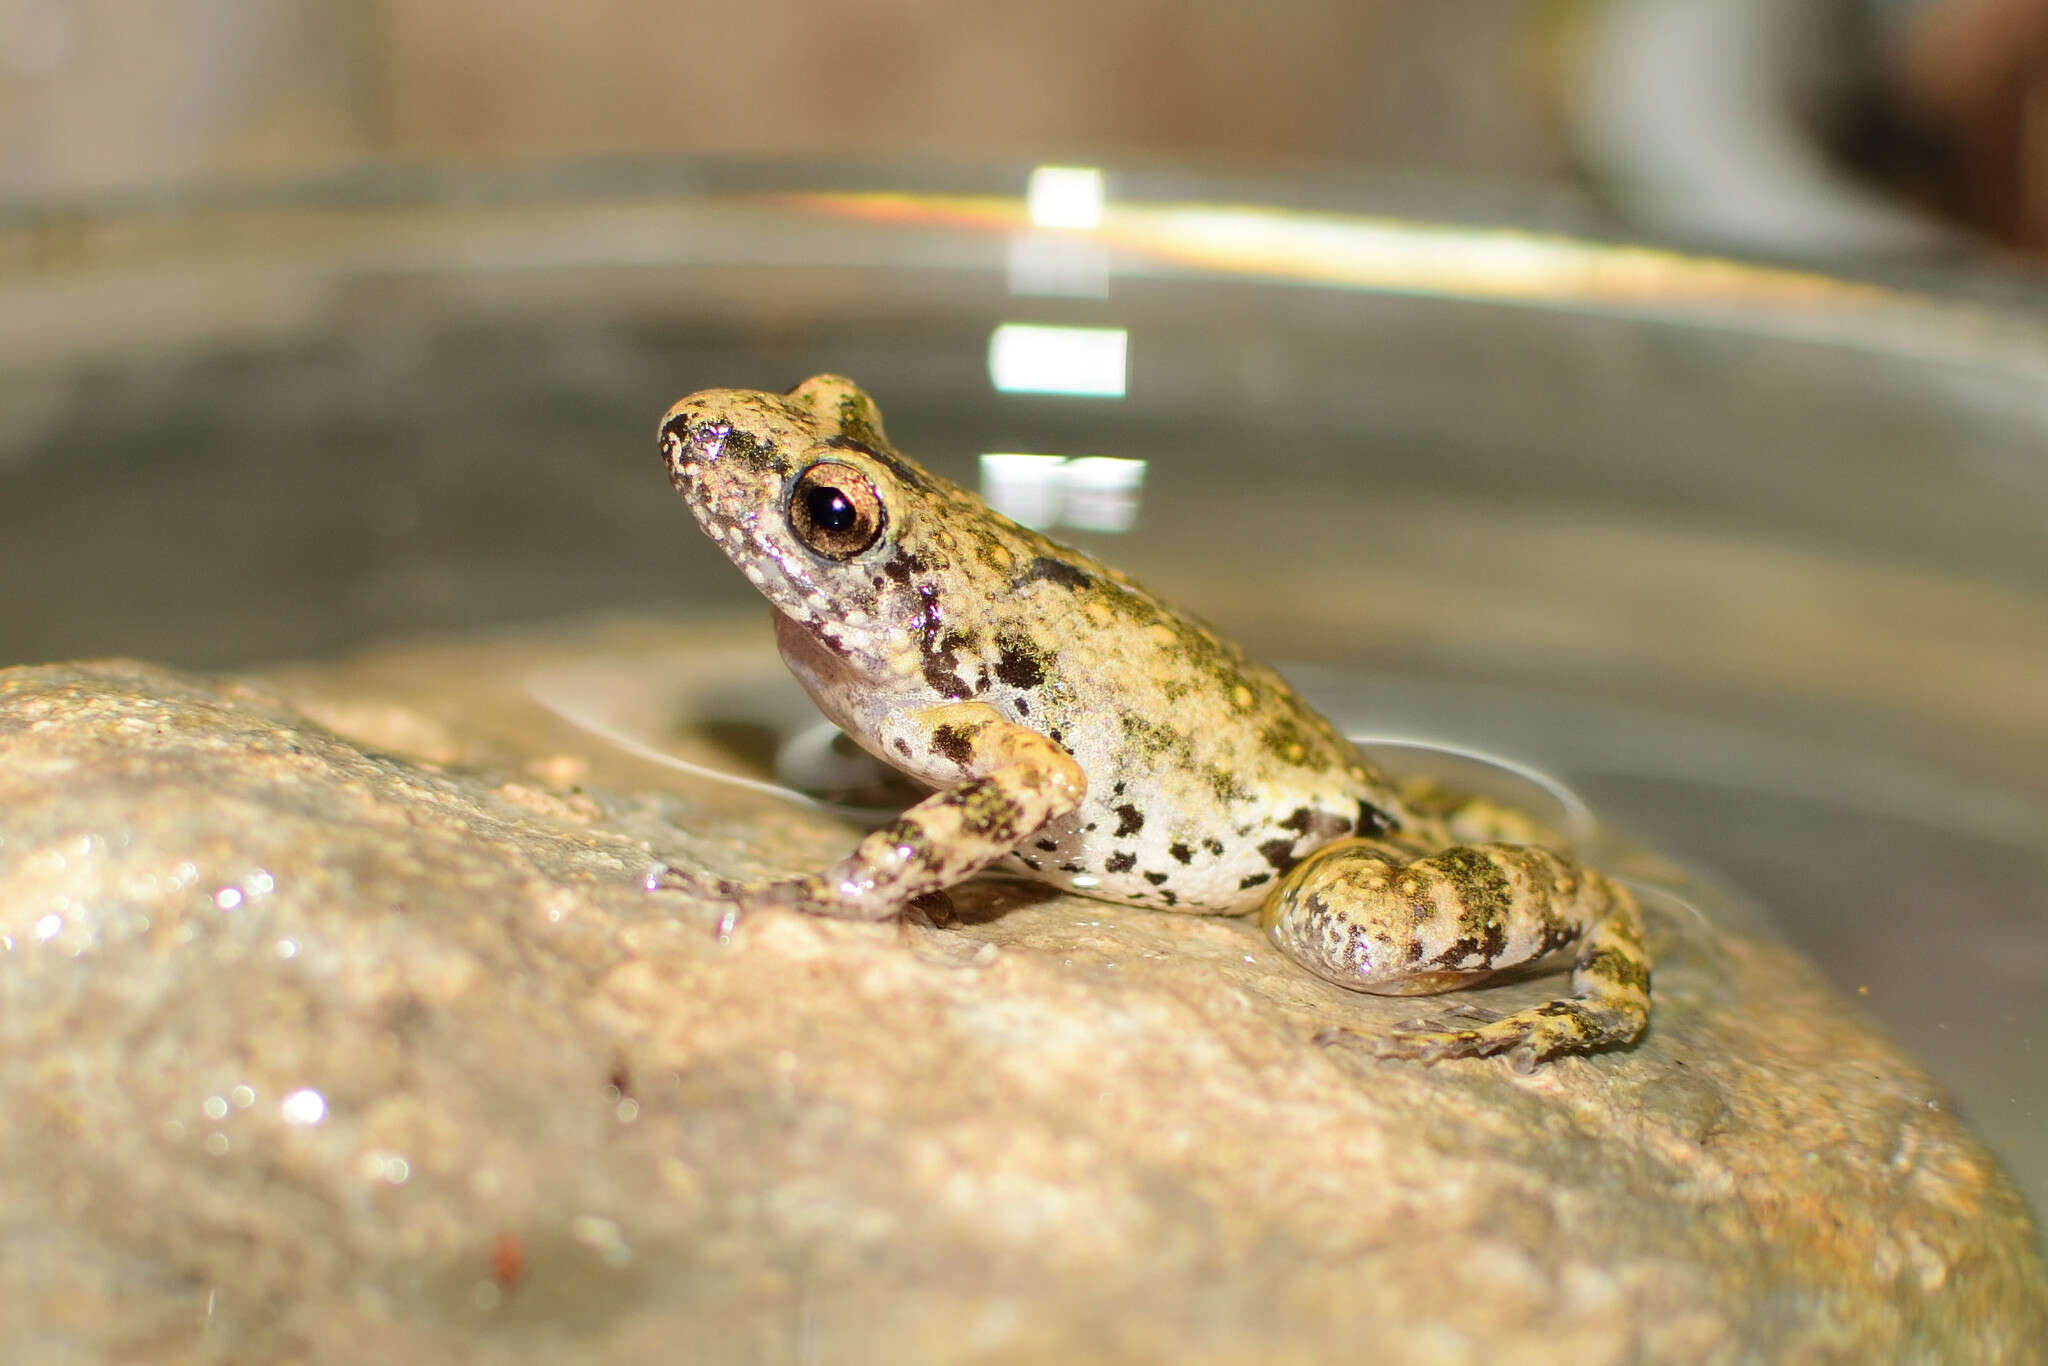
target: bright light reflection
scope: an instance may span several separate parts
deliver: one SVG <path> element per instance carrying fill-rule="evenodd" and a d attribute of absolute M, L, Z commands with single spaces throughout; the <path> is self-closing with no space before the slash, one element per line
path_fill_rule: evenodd
<path fill-rule="evenodd" d="M 1024 525 L 1036 528 L 1047 528 L 1058 524 L 1064 500 L 1063 471 L 1067 461 L 1063 456 L 1010 453 L 993 453 L 980 456 L 980 480 L 982 497 L 999 512 Z"/>
<path fill-rule="evenodd" d="M 1126 391 L 1127 332 L 1123 329 L 1055 327 L 1009 323 L 998 326 L 990 339 L 988 361 L 991 380 L 997 391 L 1065 394 L 1096 397 L 1123 397 Z"/>
<path fill-rule="evenodd" d="M 1124 532 L 1134 523 L 1147 464 L 1142 460 L 1107 457 L 1078 457 L 1067 462 L 1065 470 L 1066 499 L 1062 519 L 1070 527 L 1107 532 Z"/>
<path fill-rule="evenodd" d="M 1098 168 L 1048 165 L 1036 168 L 1028 179 L 1027 208 L 1032 224 L 1044 228 L 1094 229 L 1102 222 L 1105 195 L 1103 175 Z"/>
<path fill-rule="evenodd" d="M 984 454 L 980 460 L 982 497 L 999 512 L 1027 526 L 1044 529 L 1062 525 L 1094 531 L 1119 532 L 1130 530 L 1136 519 L 1147 461 L 1098 456 L 1080 457 L 1011 453 Z"/>
<path fill-rule="evenodd" d="M 410 1161 L 402 1155 L 385 1151 L 372 1151 L 365 1154 L 361 1160 L 361 1169 L 366 1177 L 395 1185 L 403 1184 L 411 1177 Z"/>
<path fill-rule="evenodd" d="M 323 1096 L 314 1089 L 302 1088 L 285 1097 L 280 1106 L 281 1116 L 285 1123 L 296 1126 L 310 1126 L 319 1124 L 324 1118 L 326 1108 Z"/>
<path fill-rule="evenodd" d="M 632 1251 L 620 1224 L 608 1218 L 588 1214 L 576 1216 L 571 1222 L 571 1234 L 574 1239 L 598 1254 L 609 1265 L 619 1267 L 631 1264 Z"/>
<path fill-rule="evenodd" d="M 1091 239 L 1055 233 L 1026 232 L 1013 235 L 1006 244 L 1006 276 L 1009 293 L 1020 296 L 1106 298 L 1109 285 L 1109 254 Z"/>

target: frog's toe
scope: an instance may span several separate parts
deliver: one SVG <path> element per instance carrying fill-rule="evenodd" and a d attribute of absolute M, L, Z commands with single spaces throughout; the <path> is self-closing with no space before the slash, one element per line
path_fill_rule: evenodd
<path fill-rule="evenodd" d="M 710 927 L 721 944 L 732 937 L 742 917 L 763 909 L 797 909 L 801 890 L 786 883 L 743 883 L 703 870 L 693 870 L 659 862 L 650 867 L 640 885 L 649 891 L 677 891 L 697 901 L 710 901 L 718 912 Z"/>
<path fill-rule="evenodd" d="M 1481 1056 L 1498 1050 L 1483 1030 L 1453 1027 L 1448 1020 L 1414 1022 L 1413 1026 L 1403 1026 L 1384 1033 L 1364 1037 L 1368 1048 L 1376 1057 L 1433 1063 L 1452 1058 Z"/>
<path fill-rule="evenodd" d="M 1315 1035 L 1315 1043 L 1326 1046 L 1342 1042 L 1354 1042 L 1376 1057 L 1433 1063 L 1449 1059 L 1510 1053 L 1517 1070 L 1525 1072 L 1558 1053 L 1584 1045 L 1546 1036 L 1538 1023 L 1520 1016 L 1505 1016 L 1484 1007 L 1459 1005 L 1445 1010 L 1440 1016 L 1410 1019 L 1383 1031 L 1372 1032 L 1341 1026 L 1326 1029 Z"/>
<path fill-rule="evenodd" d="M 1489 1049 L 1481 1030 L 1455 1027 L 1448 1020 L 1414 1019 L 1386 1031 L 1370 1032 L 1345 1026 L 1328 1027 L 1312 1037 L 1319 1047 L 1353 1042 L 1378 1058 L 1407 1059 L 1431 1063 L 1448 1058 L 1475 1056 L 1509 1046 L 1505 1043 Z"/>
<path fill-rule="evenodd" d="M 643 889 L 650 893 L 663 891 L 678 892 L 703 900 L 725 900 L 742 891 L 745 884 L 701 870 L 688 870 L 663 862 L 656 862 L 649 867 L 642 879 Z"/>
<path fill-rule="evenodd" d="M 1488 1024 L 1497 1022 L 1505 1018 L 1503 1012 L 1468 1002 L 1454 1002 L 1444 1008 L 1441 1015 L 1442 1019 L 1473 1023 Z"/>
<path fill-rule="evenodd" d="M 1625 1012 L 1606 1012 L 1580 1001 L 1566 1000 L 1507 1015 L 1459 1002 L 1434 1019 L 1407 1022 L 1381 1034 L 1362 1036 L 1375 1056 L 1433 1062 L 1448 1058 L 1506 1055 L 1517 1072 L 1527 1073 L 1558 1056 L 1606 1049 L 1631 1042 L 1641 1031 L 1643 1021 Z"/>

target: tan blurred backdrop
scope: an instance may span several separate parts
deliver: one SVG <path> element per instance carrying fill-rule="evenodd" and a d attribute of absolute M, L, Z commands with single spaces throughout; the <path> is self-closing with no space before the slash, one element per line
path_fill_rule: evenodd
<path fill-rule="evenodd" d="M 0 201 L 319 173 L 369 161 L 533 164 L 595 156 L 840 155 L 868 160 L 1169 162 L 1200 168 L 1416 170 L 1524 182 L 1582 181 L 1638 222 L 1704 240 L 1795 252 L 1925 249 L 1943 242 L 1919 217 L 1947 218 L 2012 245 L 2048 252 L 2048 0 L 1038 0 L 767 0 L 727 5 L 667 0 L 0 0 Z"/>
<path fill-rule="evenodd" d="M 1544 107 L 1544 53 L 1573 5 L 1533 0 L 1266 0 L 1253 4 L 1041 0 L 1034 4 L 916 0 L 769 0 L 727 5 L 656 0 L 372 0 L 0 0 L 0 185 L 10 194 L 59 195 L 326 168 L 371 158 L 521 160 L 604 154 L 819 154 L 1211 159 L 1294 165 L 1334 162 L 1543 177 L 1562 171 L 1566 154 Z"/>

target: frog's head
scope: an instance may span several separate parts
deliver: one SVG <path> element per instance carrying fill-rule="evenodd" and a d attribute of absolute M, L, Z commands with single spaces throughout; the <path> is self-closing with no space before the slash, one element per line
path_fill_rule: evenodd
<path fill-rule="evenodd" d="M 673 404 L 658 431 L 668 475 L 706 533 L 782 614 L 838 641 L 862 634 L 858 627 L 898 615 L 882 602 L 902 586 L 886 572 L 901 531 L 914 517 L 914 506 L 935 491 L 934 479 L 888 447 L 876 405 L 850 381 L 836 376 L 815 376 L 782 395 L 743 390 L 706 390 Z"/>

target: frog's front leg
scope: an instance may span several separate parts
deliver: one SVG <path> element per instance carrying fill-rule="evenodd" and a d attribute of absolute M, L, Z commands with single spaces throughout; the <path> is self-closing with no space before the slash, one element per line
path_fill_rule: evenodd
<path fill-rule="evenodd" d="M 1574 997 L 1494 1019 L 1467 1011 L 1482 1023 L 1404 1028 L 1366 1039 L 1377 1055 L 1427 1059 L 1511 1052 L 1521 1068 L 1562 1053 L 1589 1051 L 1629 1043 L 1641 1033 L 1648 1018 L 1650 969 L 1638 906 L 1625 887 L 1540 846 L 1499 843 L 1454 846 L 1423 857 L 1392 842 L 1359 838 L 1328 845 L 1290 872 L 1264 906 L 1262 921 L 1274 944 L 1316 974 L 1345 987 L 1381 994 L 1429 994 L 1472 985 L 1499 971 L 1578 945 L 1573 974 Z"/>
<path fill-rule="evenodd" d="M 1006 720 L 985 704 L 966 702 L 941 705 L 898 720 L 892 729 L 959 770 L 962 781 L 929 797 L 863 838 L 850 855 L 823 873 L 719 889 L 742 911 L 776 907 L 841 918 L 879 921 L 895 914 L 909 901 L 960 882 L 1000 858 L 1053 819 L 1075 810 L 1086 792 L 1086 778 L 1070 754 L 1050 738 Z"/>

